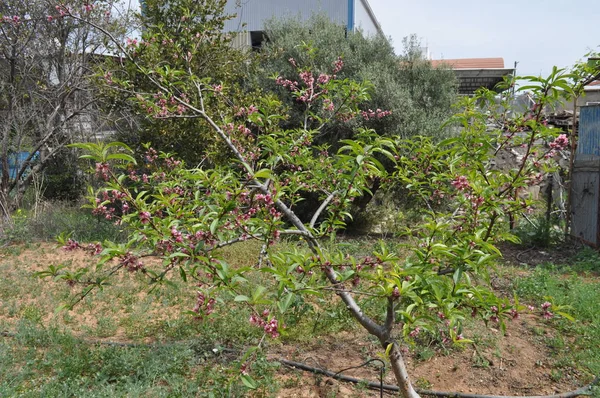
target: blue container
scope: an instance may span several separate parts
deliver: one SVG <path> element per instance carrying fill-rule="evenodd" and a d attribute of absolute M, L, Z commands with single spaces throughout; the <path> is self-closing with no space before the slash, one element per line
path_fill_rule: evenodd
<path fill-rule="evenodd" d="M 15 179 L 19 170 L 24 162 L 26 161 L 30 154 L 30 152 L 21 152 L 17 153 L 11 153 L 8 155 L 9 179 Z M 38 155 L 37 153 L 32 159 L 32 161 L 35 161 Z M 2 165 L 0 163 L 0 170 L 2 169 Z"/>

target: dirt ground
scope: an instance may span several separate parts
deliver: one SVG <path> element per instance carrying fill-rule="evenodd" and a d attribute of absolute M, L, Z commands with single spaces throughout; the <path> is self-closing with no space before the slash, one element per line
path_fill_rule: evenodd
<path fill-rule="evenodd" d="M 453 350 L 447 353 L 438 352 L 428 359 L 411 352 L 406 360 L 409 373 L 415 385 L 423 389 L 494 395 L 546 395 L 573 390 L 580 386 L 577 374 L 563 374 L 558 382 L 552 372 L 550 353 L 542 341 L 553 337 L 533 315 L 524 315 L 521 319 L 508 323 L 506 336 L 500 338 L 501 331 L 491 330 L 490 343 L 483 347 L 468 346 L 461 350 Z M 342 334 L 299 349 L 295 347 L 283 347 L 271 357 L 280 357 L 335 372 L 363 362 L 366 357 L 379 357 L 382 353 L 382 349 L 362 335 Z M 283 386 L 279 397 L 327 397 L 331 396 L 378 397 L 380 392 L 358 390 L 355 386 L 323 376 L 289 369 L 284 371 L 280 379 Z M 347 370 L 344 375 L 378 382 L 378 367 Z M 388 371 L 383 383 L 395 384 L 393 376 Z M 286 384 L 294 384 L 286 389 Z"/>
<path fill-rule="evenodd" d="M 524 314 L 521 318 L 507 323 L 506 337 L 500 331 L 483 327 L 471 332 L 480 334 L 486 343 L 476 346 L 468 345 L 462 350 L 453 349 L 443 352 L 435 348 L 411 350 L 407 357 L 407 366 L 413 382 L 419 388 L 434 390 L 499 395 L 543 395 L 574 390 L 582 384 L 576 371 L 564 371 L 558 378 L 551 364 L 552 357 L 548 347 L 544 342 L 552 338 L 555 332 L 533 314 Z M 282 358 L 335 372 L 363 363 L 365 359 L 381 357 L 384 351 L 362 331 L 351 331 L 297 346 L 284 344 L 272 347 L 268 356 L 274 360 Z M 282 366 L 278 377 L 281 387 L 278 397 L 377 397 L 380 393 L 326 377 L 288 368 Z M 18 261 L 32 271 L 40 271 L 49 264 L 70 261 L 75 265 L 90 261 L 88 256 L 81 252 L 65 252 L 50 244 L 42 244 L 31 250 L 23 250 L 18 256 Z M 507 246 L 502 248 L 507 262 L 533 266 L 546 261 L 558 262 L 572 257 L 577 248 L 556 251 L 534 250 Z M 378 382 L 379 368 L 369 367 L 344 371 L 345 375 Z M 95 322 L 92 315 L 81 313 L 81 325 L 90 325 Z M 385 384 L 396 384 L 393 376 L 388 370 L 384 380 Z M 5 251 L 0 257 L 0 261 L 5 260 L 8 255 Z M 110 339 L 121 340 L 119 332 Z"/>

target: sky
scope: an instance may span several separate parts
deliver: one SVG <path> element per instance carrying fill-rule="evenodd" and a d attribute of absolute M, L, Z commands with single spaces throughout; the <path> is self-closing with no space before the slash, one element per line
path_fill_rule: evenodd
<path fill-rule="evenodd" d="M 398 54 L 402 52 L 402 38 L 415 33 L 421 40 L 423 46 L 427 46 L 433 59 L 503 57 L 506 68 L 512 68 L 517 61 L 517 75 L 548 75 L 554 66 L 568 67 L 580 60 L 591 50 L 600 51 L 600 0 L 572 0 L 568 1 L 550 0 L 453 0 L 369 0 L 370 5 L 386 36 L 390 36 Z"/>

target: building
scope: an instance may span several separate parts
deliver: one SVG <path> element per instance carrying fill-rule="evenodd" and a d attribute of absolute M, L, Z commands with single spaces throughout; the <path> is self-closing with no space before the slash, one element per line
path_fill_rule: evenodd
<path fill-rule="evenodd" d="M 301 20 L 308 20 L 313 14 L 324 13 L 333 21 L 345 26 L 348 31 L 353 31 L 360 29 L 368 35 L 383 34 L 381 27 L 374 14 L 367 0 L 305 0 L 301 1 L 295 0 L 228 0 L 225 9 L 225 14 L 236 14 L 234 18 L 225 23 L 225 32 L 243 32 L 237 36 L 235 44 L 240 47 L 259 47 L 264 39 L 264 27 L 267 20 L 274 18 L 297 18 Z"/>
<path fill-rule="evenodd" d="M 505 68 L 503 58 L 466 58 L 462 59 L 431 60 L 433 67 L 447 66 L 454 70 L 459 82 L 459 94 L 468 95 L 472 95 L 478 89 L 483 87 L 491 90 L 495 90 L 497 84 L 503 81 L 504 77 L 514 74 L 514 69 L 510 68 Z"/>

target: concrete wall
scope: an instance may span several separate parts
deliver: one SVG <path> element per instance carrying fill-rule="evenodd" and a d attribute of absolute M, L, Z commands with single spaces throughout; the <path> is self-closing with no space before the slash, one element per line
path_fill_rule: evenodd
<path fill-rule="evenodd" d="M 578 106 L 583 106 L 589 103 L 594 102 L 600 102 L 600 89 L 595 88 L 586 90 L 586 95 L 578 99 Z M 572 100 L 568 100 L 563 103 L 562 109 L 569 110 L 573 110 L 573 104 Z"/>

